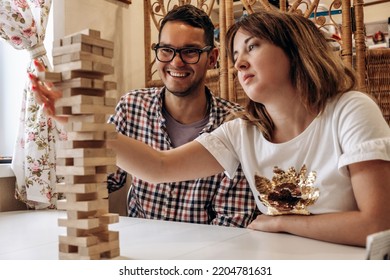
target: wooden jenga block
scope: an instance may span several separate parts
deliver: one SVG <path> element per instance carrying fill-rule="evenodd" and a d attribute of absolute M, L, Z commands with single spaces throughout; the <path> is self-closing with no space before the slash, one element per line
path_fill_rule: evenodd
<path fill-rule="evenodd" d="M 53 57 L 53 64 L 55 65 L 67 63 L 74 61 L 80 61 L 78 60 L 97 62 L 104 64 L 111 65 L 113 59 L 103 56 L 103 49 L 99 47 L 92 46 L 92 52 L 79 51 L 71 53 L 64 54 L 60 54 L 56 56 Z M 100 48 L 100 54 L 95 50 L 96 48 Z"/>
<path fill-rule="evenodd" d="M 92 46 L 87 44 L 81 43 L 77 43 L 79 44 L 62 45 L 58 47 L 54 47 L 52 51 L 53 58 L 54 57 L 71 53 L 83 51 L 84 52 L 92 52 Z"/>
<path fill-rule="evenodd" d="M 105 90 L 97 89 L 88 89 L 72 88 L 62 89 L 62 96 L 65 97 L 73 96 L 78 95 L 82 95 L 99 96 L 104 96 L 106 95 L 106 91 Z"/>

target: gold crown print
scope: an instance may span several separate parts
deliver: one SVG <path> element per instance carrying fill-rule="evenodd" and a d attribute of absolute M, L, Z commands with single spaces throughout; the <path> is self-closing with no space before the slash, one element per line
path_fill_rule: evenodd
<path fill-rule="evenodd" d="M 307 209 L 308 206 L 314 204 L 319 196 L 319 189 L 313 186 L 316 179 L 316 172 L 314 171 L 310 172 L 306 178 L 307 170 L 306 165 L 303 165 L 299 173 L 296 172 L 295 168 L 291 167 L 286 171 L 281 169 L 276 166 L 273 171 L 274 175 L 271 181 L 267 178 L 255 175 L 256 188 L 259 193 L 259 199 L 268 209 L 267 215 L 301 214 L 299 215 L 310 215 L 310 213 Z"/>

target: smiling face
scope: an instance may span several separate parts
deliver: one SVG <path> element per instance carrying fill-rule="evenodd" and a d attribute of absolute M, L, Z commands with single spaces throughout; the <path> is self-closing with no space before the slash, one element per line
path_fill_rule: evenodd
<path fill-rule="evenodd" d="M 187 64 L 183 62 L 178 53 L 171 62 L 156 62 L 158 73 L 168 91 L 177 96 L 186 96 L 204 91 L 204 83 L 207 70 L 214 67 L 218 54 L 217 49 L 212 49 L 210 53 L 204 52 L 200 55 L 199 63 L 195 64 Z M 200 28 L 196 28 L 179 21 L 166 22 L 166 24 L 161 31 L 159 45 L 177 48 L 191 47 L 201 49 L 205 47 L 204 30 Z"/>
<path fill-rule="evenodd" d="M 256 102 L 263 103 L 265 106 L 271 100 L 281 97 L 285 98 L 285 93 L 290 92 L 292 85 L 290 75 L 290 62 L 288 57 L 283 50 L 266 40 L 260 39 L 240 30 L 238 30 L 235 36 L 233 44 L 233 52 L 234 66 L 238 72 L 238 79 L 244 90 L 250 99 Z"/>

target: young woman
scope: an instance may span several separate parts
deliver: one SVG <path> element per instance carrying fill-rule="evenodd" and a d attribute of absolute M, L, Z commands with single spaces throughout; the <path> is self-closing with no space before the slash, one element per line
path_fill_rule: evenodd
<path fill-rule="evenodd" d="M 243 18 L 229 29 L 227 36 L 229 52 L 236 68 L 239 81 L 250 99 L 245 113 L 224 124 L 211 133 L 204 133 L 194 141 L 170 151 L 157 151 L 137 141 L 121 135 L 109 144 L 117 153 L 118 166 L 141 178 L 154 182 L 179 181 L 208 176 L 223 171 L 230 176 L 241 165 L 255 197 L 258 207 L 262 213 L 249 227 L 258 230 L 272 232 L 286 232 L 297 235 L 335 243 L 364 246 L 367 235 L 390 228 L 390 138 L 390 130 L 375 102 L 365 94 L 353 90 L 355 81 L 352 71 L 343 65 L 339 57 L 331 50 L 322 34 L 311 21 L 298 15 L 276 12 L 261 12 Z"/>

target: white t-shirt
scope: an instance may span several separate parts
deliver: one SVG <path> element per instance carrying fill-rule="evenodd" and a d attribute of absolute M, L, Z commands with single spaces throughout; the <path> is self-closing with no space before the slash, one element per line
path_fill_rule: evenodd
<path fill-rule="evenodd" d="M 211 133 L 202 135 L 196 139 L 213 155 L 224 168 L 227 175 L 233 174 L 240 162 L 244 172 L 254 194 L 258 207 L 263 213 L 267 213 L 267 209 L 259 199 L 255 184 L 255 174 L 272 181 L 274 165 L 285 171 L 293 167 L 298 173 L 305 164 L 308 173 L 314 171 L 317 177 L 313 185 L 318 188 L 320 193 L 316 202 L 307 208 L 313 214 L 355 210 L 357 208 L 348 171 L 347 165 L 357 162 L 378 159 L 390 161 L 390 129 L 383 117 L 379 108 L 371 98 L 359 92 L 348 92 L 339 99 L 329 104 L 322 115 L 318 117 L 297 137 L 287 142 L 275 144 L 265 139 L 256 126 L 246 124 L 242 119 L 236 119 L 222 125 Z"/>

